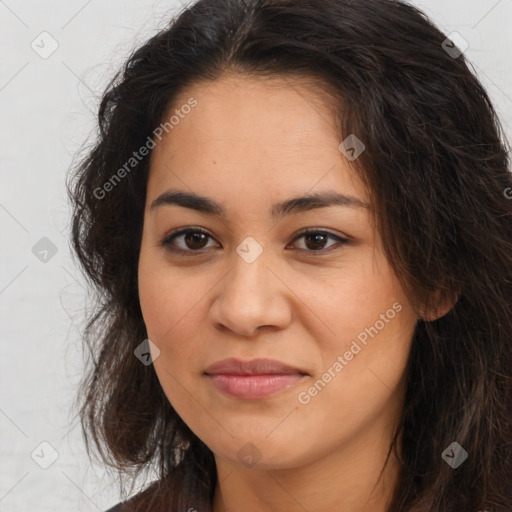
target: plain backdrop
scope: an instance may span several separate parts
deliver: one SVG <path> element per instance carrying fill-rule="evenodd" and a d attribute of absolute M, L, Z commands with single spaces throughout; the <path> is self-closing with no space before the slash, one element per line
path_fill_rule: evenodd
<path fill-rule="evenodd" d="M 0 93 L 1 131 L 0 154 L 2 185 L 0 189 L 1 255 L 0 280 L 1 333 L 0 382 L 0 512 L 103 511 L 119 501 L 118 487 L 101 465 L 89 462 L 72 406 L 83 369 L 80 333 L 84 323 L 83 310 L 86 297 L 83 279 L 70 256 L 69 241 L 69 209 L 64 184 L 73 157 L 89 136 L 94 133 L 99 97 L 108 81 L 133 49 L 166 24 L 170 16 L 183 7 L 179 2 L 142 0 L 18 2 L 0 0 Z M 512 65 L 510 55 L 512 47 L 512 0 L 433 0 L 413 3 L 423 9 L 448 34 L 455 30 L 470 44 L 465 53 L 492 98 L 510 139 L 512 131 Z"/>

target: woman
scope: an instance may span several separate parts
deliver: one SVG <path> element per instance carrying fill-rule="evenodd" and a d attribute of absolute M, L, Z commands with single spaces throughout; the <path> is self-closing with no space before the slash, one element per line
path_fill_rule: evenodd
<path fill-rule="evenodd" d="M 508 511 L 512 510 L 511 395 L 512 200 L 506 141 L 491 102 L 459 51 L 418 9 L 397 0 L 341 1 L 199 0 L 134 53 L 104 94 L 99 111 L 100 137 L 68 183 L 73 204 L 73 246 L 86 273 L 98 291 L 98 307 L 84 333 L 94 357 L 82 390 L 81 418 L 88 448 L 92 438 L 104 462 L 136 478 L 143 470 L 156 469 L 159 478 L 144 491 L 110 510 L 236 511 Z"/>

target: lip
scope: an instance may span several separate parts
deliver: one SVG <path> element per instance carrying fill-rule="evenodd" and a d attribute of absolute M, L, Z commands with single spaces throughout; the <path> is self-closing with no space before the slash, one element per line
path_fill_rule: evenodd
<path fill-rule="evenodd" d="M 261 375 L 276 374 L 280 375 L 293 374 L 300 374 L 304 375 L 308 373 L 297 368 L 285 364 L 279 361 L 271 359 L 260 358 L 244 361 L 235 358 L 232 358 L 219 361 L 207 367 L 204 373 L 211 375 L 219 374 L 242 375 Z"/>
<path fill-rule="evenodd" d="M 308 374 L 304 371 L 273 359 L 255 359 L 248 361 L 243 361 L 231 358 L 210 365 L 204 372 L 214 386 L 222 392 L 232 397 L 246 399 L 259 399 L 267 397 L 294 386 Z"/>

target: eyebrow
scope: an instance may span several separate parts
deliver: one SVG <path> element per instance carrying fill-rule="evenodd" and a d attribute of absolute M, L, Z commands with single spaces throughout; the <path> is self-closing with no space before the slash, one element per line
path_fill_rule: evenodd
<path fill-rule="evenodd" d="M 368 204 L 353 196 L 327 191 L 325 191 L 291 198 L 273 205 L 270 212 L 273 219 L 278 220 L 288 215 L 296 213 L 308 211 L 313 209 L 337 206 L 371 209 Z M 194 193 L 177 190 L 168 190 L 159 196 L 151 203 L 150 210 L 165 206 L 176 205 L 196 210 L 203 213 L 222 217 L 226 217 L 226 210 L 222 205 L 209 197 L 198 195 Z"/>

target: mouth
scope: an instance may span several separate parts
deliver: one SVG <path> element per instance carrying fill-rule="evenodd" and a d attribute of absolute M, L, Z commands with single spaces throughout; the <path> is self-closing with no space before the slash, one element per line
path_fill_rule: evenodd
<path fill-rule="evenodd" d="M 246 362 L 235 359 L 226 359 L 209 366 L 204 373 L 216 389 L 231 397 L 245 399 L 260 399 L 272 396 L 297 384 L 308 376 L 308 372 L 285 364 L 279 361 L 268 359 L 256 359 Z"/>
<path fill-rule="evenodd" d="M 289 375 L 296 374 L 307 375 L 306 371 L 296 368 L 276 360 L 260 358 L 247 361 L 243 361 L 238 359 L 230 358 L 215 363 L 209 366 L 204 372 L 209 375 L 223 374 L 236 375 Z"/>

